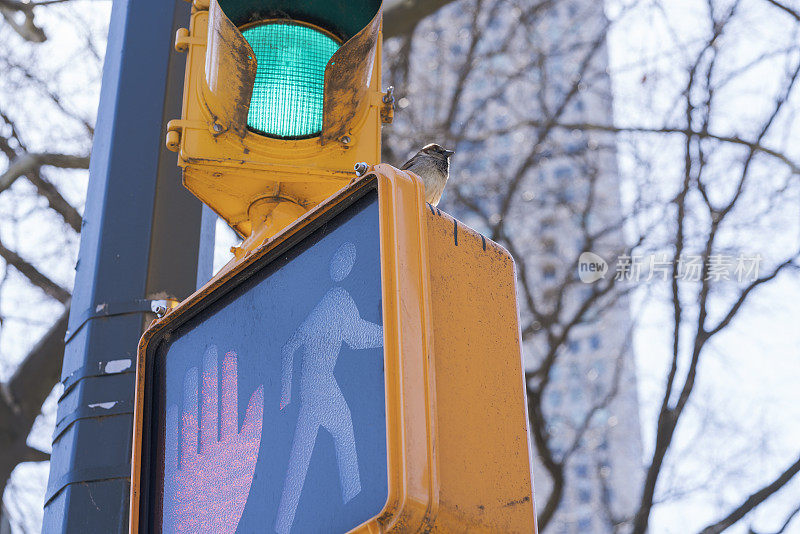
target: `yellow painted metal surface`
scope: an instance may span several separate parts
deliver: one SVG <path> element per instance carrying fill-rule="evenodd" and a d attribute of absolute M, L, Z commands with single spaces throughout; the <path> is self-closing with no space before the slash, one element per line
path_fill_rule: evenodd
<path fill-rule="evenodd" d="M 307 211 L 337 191 L 355 177 L 353 166 L 358 161 L 379 161 L 381 116 L 380 67 L 380 10 L 364 29 L 345 43 L 334 55 L 326 70 L 323 130 L 320 136 L 296 140 L 273 139 L 248 130 L 246 124 L 256 65 L 251 47 L 219 7 L 218 0 L 210 0 L 206 10 L 204 3 L 194 2 L 189 31 L 180 31 L 176 39 L 176 48 L 188 51 L 182 117 L 168 123 L 167 146 L 179 153 L 178 163 L 183 169 L 183 184 L 202 201 L 208 205 L 243 236 L 249 236 L 253 228 L 248 211 L 253 202 L 266 196 L 289 199 Z"/>
<path fill-rule="evenodd" d="M 436 532 L 535 532 L 535 521 L 523 374 L 515 286 L 514 261 L 506 250 L 437 209 L 429 207 L 426 212 L 428 258 L 433 324 L 433 361 L 436 397 L 439 493 L 439 515 L 436 522 Z"/>
<path fill-rule="evenodd" d="M 420 214 L 424 213 L 424 184 L 411 174 L 380 163 L 372 171 L 378 182 L 378 192 L 381 244 L 381 265 L 384 308 L 384 341 L 387 375 L 391 369 L 392 380 L 387 380 L 387 447 L 389 454 L 389 496 L 386 507 L 373 524 L 352 532 L 371 532 L 377 526 L 380 532 L 415 532 L 427 530 L 434 521 L 438 510 L 438 476 L 436 471 L 435 398 L 433 372 L 430 362 L 432 348 L 431 329 L 432 324 L 426 247 L 420 246 L 426 242 L 427 227 Z"/>
<path fill-rule="evenodd" d="M 131 534 L 137 533 L 145 393 L 145 372 L 152 349 L 148 344 L 161 330 L 175 327 L 183 317 L 189 317 L 213 293 L 228 287 L 240 274 L 351 195 L 358 195 L 365 188 L 378 186 L 386 391 L 388 499 L 382 512 L 350 532 L 357 533 L 476 532 L 535 532 L 535 525 L 513 264 L 508 252 L 424 202 L 424 185 L 416 175 L 381 164 L 295 221 L 278 234 L 251 249 L 245 250 L 201 289 L 152 324 L 142 337 L 138 353 L 131 500 Z"/>

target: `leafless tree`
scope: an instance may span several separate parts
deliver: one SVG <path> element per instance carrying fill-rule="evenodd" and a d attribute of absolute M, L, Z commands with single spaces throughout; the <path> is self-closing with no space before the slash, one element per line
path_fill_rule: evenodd
<path fill-rule="evenodd" d="M 593 1 L 445 0 L 428 2 L 386 2 L 385 80 L 397 87 L 397 122 L 384 131 L 384 161 L 398 165 L 425 142 L 435 140 L 458 150 L 443 207 L 509 249 L 516 258 L 524 345 L 529 364 L 526 375 L 531 434 L 537 460 L 539 529 L 556 531 L 560 521 L 573 521 L 564 499 L 593 480 L 591 504 L 599 531 L 646 532 L 654 508 L 674 494 L 704 488 L 668 487 L 664 474 L 686 457 L 675 452 L 702 382 L 703 366 L 718 337 L 748 328 L 737 321 L 764 287 L 792 278 L 798 263 L 796 241 L 775 238 L 761 248 L 762 236 L 787 231 L 796 212 L 800 156 L 789 140 L 796 131 L 799 13 L 790 3 L 773 0 L 707 0 L 691 30 L 671 19 L 671 7 L 658 0 L 610 2 L 609 17 Z M 108 3 L 0 0 L 0 258 L 0 494 L 17 464 L 47 459 L 46 453 L 29 445 L 31 429 L 59 376 L 94 119 Z M 619 480 L 626 468 L 602 453 L 605 446 L 618 447 L 639 423 L 618 416 L 631 411 L 632 350 L 637 325 L 629 309 L 653 300 L 670 311 L 667 365 L 661 383 L 656 418 L 642 422 L 654 435 L 641 460 L 632 446 L 628 460 L 638 466 L 641 480 Z M 635 96 L 615 94 L 617 118 L 613 120 L 607 42 L 614 32 L 631 32 L 655 20 L 670 39 L 615 66 L 615 77 L 641 80 Z M 800 469 L 800 460 L 785 458 L 786 467 L 750 480 L 751 489 L 732 501 L 702 532 L 722 532 L 777 495 Z M 606 258 L 660 258 L 666 276 L 636 284 L 623 269 L 588 285 L 576 273 L 585 250 Z M 713 258 L 756 252 L 765 256 L 758 275 L 741 283 L 721 274 Z M 741 55 L 741 40 L 756 17 L 772 17 L 783 39 L 748 38 L 759 52 Z M 752 87 L 755 75 L 765 86 L 739 122 L 730 120 L 737 96 Z M 585 349 L 597 329 L 615 332 L 612 344 Z M 613 492 L 626 485 L 634 488 L 634 500 L 621 507 Z M 686 276 L 686 257 L 700 256 L 699 279 Z M 576 410 L 567 414 L 557 399 L 577 392 Z M 777 532 L 786 532 L 798 511 L 788 508 Z M 16 501 L 8 513 L 28 514 Z"/>
<path fill-rule="evenodd" d="M 584 375 L 583 413 L 567 424 L 549 399 L 560 367 L 575 364 L 569 346 L 589 329 L 619 329 L 617 308 L 629 306 L 631 292 L 671 307 L 671 319 L 660 325 L 673 336 L 655 421 L 643 421 L 654 429 L 654 442 L 645 444 L 643 480 L 622 482 L 636 487 L 635 500 L 621 510 L 606 499 L 593 500 L 594 508 L 606 515 L 605 530 L 646 532 L 654 506 L 670 489 L 658 483 L 698 384 L 698 374 L 712 341 L 724 332 L 748 328 L 735 321 L 762 287 L 794 272 L 798 265 L 797 239 L 753 249 L 759 231 L 792 231 L 797 223 L 785 220 L 797 212 L 798 153 L 786 139 L 796 127 L 798 56 L 796 11 L 782 2 L 707 2 L 690 14 L 698 16 L 692 30 L 673 24 L 668 7 L 658 1 L 613 3 L 613 16 L 608 18 L 594 2 L 528 2 L 474 0 L 461 2 L 420 23 L 413 32 L 388 43 L 389 79 L 400 96 L 397 123 L 384 132 L 384 159 L 398 164 L 421 144 L 433 140 L 457 149 L 445 208 L 506 246 L 517 260 L 524 341 L 531 364 L 526 376 L 531 435 L 541 470 L 537 471 L 539 522 L 542 532 L 552 527 L 565 495 L 580 479 L 566 474 L 573 456 L 582 449 L 592 449 L 591 434 L 614 434 L 596 423 L 598 410 L 614 409 L 619 383 L 631 380 L 624 370 L 608 373 L 598 392 Z M 641 75 L 642 95 L 668 102 L 645 101 L 616 121 L 612 119 L 606 43 L 610 35 L 656 19 L 671 38 L 651 57 L 640 55 L 619 70 Z M 784 471 L 761 477 L 762 483 L 701 532 L 721 532 L 741 520 L 785 486 L 800 468 L 800 463 L 788 459 Z M 587 287 L 577 276 L 580 254 L 591 250 L 607 258 L 628 258 L 628 269 L 640 269 L 636 257 L 660 263 L 659 276 L 633 284 L 624 269 Z M 751 101 L 764 112 L 730 125 L 723 118 L 766 63 L 771 67 L 769 91 Z M 757 54 L 739 54 L 744 29 L 759 17 L 771 17 L 786 38 L 756 43 Z M 720 259 L 763 253 L 761 270 L 746 280 L 733 280 L 733 265 L 720 273 Z M 618 172 L 614 157 L 619 149 L 636 172 Z M 672 166 L 658 167 L 664 152 L 652 153 L 653 144 L 674 158 Z M 596 476 L 603 496 L 615 485 L 604 476 Z M 697 273 L 687 272 L 687 258 L 699 259 Z M 621 180 L 628 198 L 619 200 L 616 180 Z M 628 348 L 623 341 L 616 348 L 622 356 Z"/>
<path fill-rule="evenodd" d="M 99 79 L 100 53 L 104 37 L 90 17 L 108 10 L 87 6 L 77 9 L 57 1 L 30 2 L 0 1 L 0 120 L 0 256 L 3 262 L 0 298 L 0 494 L 26 494 L 28 484 L 7 484 L 13 470 L 22 462 L 45 462 L 50 454 L 29 443 L 29 436 L 46 399 L 58 382 L 71 292 L 72 268 L 74 264 L 89 157 Z M 6 507 L 17 530 L 28 528 L 31 503 L 23 498 Z"/>

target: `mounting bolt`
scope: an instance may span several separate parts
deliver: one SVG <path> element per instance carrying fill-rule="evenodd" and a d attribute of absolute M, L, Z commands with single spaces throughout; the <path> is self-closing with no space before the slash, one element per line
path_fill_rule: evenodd
<path fill-rule="evenodd" d="M 177 301 L 170 299 L 160 299 L 158 300 L 152 300 L 150 303 L 150 308 L 153 313 L 160 319 L 170 311 L 172 307 L 176 305 Z"/>
<path fill-rule="evenodd" d="M 369 167 L 367 163 L 365 162 L 359 162 L 354 165 L 354 169 L 356 173 L 357 176 L 360 177 L 364 175 L 367 171 Z"/>
<path fill-rule="evenodd" d="M 349 136 L 345 135 L 346 136 L 342 136 L 339 140 L 341 143 L 346 145 L 350 143 L 351 142 L 351 138 Z"/>
<path fill-rule="evenodd" d="M 395 101 L 393 94 L 394 90 L 394 86 L 389 86 L 386 91 L 385 95 L 383 96 L 382 101 L 386 104 L 391 104 L 393 105 Z"/>

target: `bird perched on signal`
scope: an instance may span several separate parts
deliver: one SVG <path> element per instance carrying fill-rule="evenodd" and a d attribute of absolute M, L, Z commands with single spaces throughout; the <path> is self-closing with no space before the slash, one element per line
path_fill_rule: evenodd
<path fill-rule="evenodd" d="M 425 200 L 433 206 L 438 205 L 449 176 L 449 158 L 455 153 L 432 142 L 424 147 L 400 168 L 404 170 L 409 170 L 415 173 L 423 180 L 425 187 Z"/>

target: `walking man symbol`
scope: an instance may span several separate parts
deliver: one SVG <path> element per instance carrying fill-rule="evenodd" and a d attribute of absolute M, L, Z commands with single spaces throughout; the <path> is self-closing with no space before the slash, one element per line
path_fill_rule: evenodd
<path fill-rule="evenodd" d="M 355 303 L 349 293 L 341 287 L 336 286 L 330 289 L 305 320 L 289 338 L 282 349 L 282 379 L 280 409 L 291 402 L 293 364 L 294 354 L 302 347 L 302 361 L 300 383 L 300 408 L 274 531 L 280 534 L 288 534 L 292 526 L 320 425 L 333 437 L 339 472 L 343 503 L 347 503 L 361 492 L 361 485 L 351 412 L 334 376 L 334 370 L 342 343 L 354 349 L 383 347 L 383 330 L 381 326 L 362 319 Z M 330 277 L 336 283 L 342 282 L 350 273 L 356 260 L 356 246 L 347 241 L 337 249 L 330 262 Z"/>

